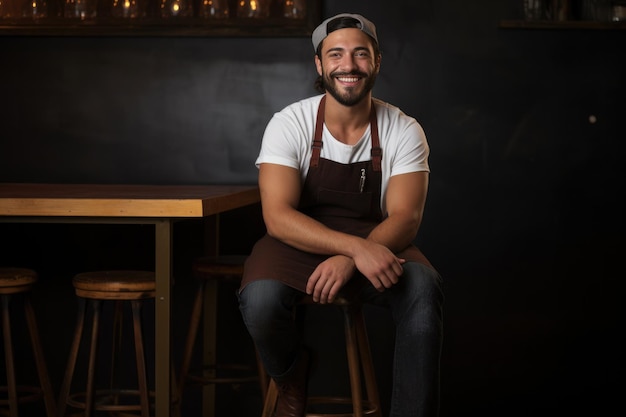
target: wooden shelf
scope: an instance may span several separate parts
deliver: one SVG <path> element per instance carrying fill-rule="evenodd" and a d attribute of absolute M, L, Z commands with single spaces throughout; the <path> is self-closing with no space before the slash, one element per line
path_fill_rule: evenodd
<path fill-rule="evenodd" d="M 567 30 L 626 30 L 626 22 L 623 21 L 619 22 L 582 21 L 568 20 L 570 21 L 552 21 L 548 20 L 542 21 L 516 20 L 505 20 L 500 22 L 499 27 L 503 29 L 527 29 L 560 30 L 566 29 Z"/>
<path fill-rule="evenodd" d="M 73 24 L 53 22 L 41 22 L 37 24 L 0 25 L 0 36 L 114 36 L 161 37 L 289 37 L 308 36 L 312 33 L 313 27 L 305 21 L 290 21 L 286 19 L 265 19 L 261 22 L 234 19 L 228 22 L 211 22 L 204 19 L 190 18 L 188 19 L 180 19 L 175 23 L 156 20 L 130 23 L 101 20 L 96 23 L 77 23 Z"/>
<path fill-rule="evenodd" d="M 231 17 L 224 19 L 207 19 L 199 17 L 172 18 L 166 19 L 160 18 L 155 8 L 159 0 L 149 0 L 152 5 L 148 17 L 133 19 L 112 18 L 107 10 L 92 21 L 82 21 L 58 17 L 59 11 L 51 12 L 55 17 L 42 18 L 36 21 L 23 19 L 0 19 L 0 36 L 114 36 L 159 37 L 299 37 L 310 36 L 321 17 L 321 0 L 306 0 L 306 17 L 299 19 L 282 17 L 282 9 L 274 9 L 269 17 L 261 19 L 236 17 L 236 1 L 229 0 Z"/>

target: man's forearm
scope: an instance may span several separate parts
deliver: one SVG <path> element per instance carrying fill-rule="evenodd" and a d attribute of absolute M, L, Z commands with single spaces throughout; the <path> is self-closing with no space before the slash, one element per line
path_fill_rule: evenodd
<path fill-rule="evenodd" d="M 353 257 L 355 249 L 359 242 L 362 238 L 333 230 L 327 227 L 318 221 L 296 210 L 289 210 L 278 215 L 274 214 L 271 222 L 266 222 L 268 225 L 268 234 L 286 244 L 306 252 L 325 255 L 343 255 Z"/>
<path fill-rule="evenodd" d="M 367 238 L 383 245 L 393 252 L 396 253 L 404 249 L 412 243 L 416 236 L 421 222 L 412 216 L 389 216 L 371 231 Z"/>

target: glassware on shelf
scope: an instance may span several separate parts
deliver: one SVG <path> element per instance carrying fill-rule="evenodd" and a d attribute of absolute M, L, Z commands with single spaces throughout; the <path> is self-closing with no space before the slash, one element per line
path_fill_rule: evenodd
<path fill-rule="evenodd" d="M 306 15 L 306 0 L 284 0 L 284 6 L 283 13 L 284 17 L 294 19 L 303 19 Z"/>
<path fill-rule="evenodd" d="M 211 19 L 224 19 L 229 17 L 229 9 L 228 0 L 200 0 L 199 16 L 201 17 Z"/>
<path fill-rule="evenodd" d="M 5 18 L 9 19 L 18 18 L 21 16 L 20 5 L 20 0 L 0 0 L 0 19 Z"/>
<path fill-rule="evenodd" d="M 48 15 L 48 11 L 47 0 L 0 0 L 0 19 L 4 18 L 11 19 L 31 19 L 35 20 L 47 17 Z"/>
<path fill-rule="evenodd" d="M 70 19 L 90 20 L 97 18 L 97 0 L 65 0 L 64 9 L 64 17 Z"/>
<path fill-rule="evenodd" d="M 582 0 L 581 9 L 581 19 L 594 21 L 607 22 L 612 20 L 612 7 L 611 7 L 613 3 L 618 3 L 617 1 L 609 0 Z"/>
<path fill-rule="evenodd" d="M 143 0 L 113 0 L 111 8 L 111 16 L 115 18 L 132 19 L 140 18 L 141 17 L 145 17 L 146 12 L 145 1 Z"/>
<path fill-rule="evenodd" d="M 23 2 L 22 13 L 22 17 L 37 20 L 48 16 L 48 9 L 47 0 L 26 0 Z"/>
<path fill-rule="evenodd" d="M 239 0 L 237 7 L 237 16 L 241 18 L 268 18 L 270 13 L 270 6 L 271 0 Z"/>
<path fill-rule="evenodd" d="M 597 0 L 582 0 L 581 5 L 581 10 L 580 14 L 582 20 L 592 21 L 599 20 L 596 6 Z"/>
<path fill-rule="evenodd" d="M 611 20 L 614 22 L 622 22 L 626 21 L 626 0 L 613 0 L 611 6 Z"/>
<path fill-rule="evenodd" d="M 162 18 L 193 17 L 193 0 L 161 0 L 160 7 L 160 13 Z"/>
<path fill-rule="evenodd" d="M 552 14 L 552 19 L 556 21 L 567 21 L 572 19 L 573 7 L 571 0 L 553 0 L 553 4 L 551 12 Z"/>
<path fill-rule="evenodd" d="M 547 0 L 524 0 L 523 4 L 524 12 L 524 17 L 526 20 L 533 21 L 545 20 L 550 18 L 550 5 L 551 1 Z"/>

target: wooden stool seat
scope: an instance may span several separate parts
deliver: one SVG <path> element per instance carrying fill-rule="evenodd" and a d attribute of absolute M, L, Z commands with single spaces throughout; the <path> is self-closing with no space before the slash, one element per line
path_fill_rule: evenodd
<path fill-rule="evenodd" d="M 0 294 L 11 294 L 30 291 L 35 283 L 38 281 L 38 274 L 33 270 L 22 268 L 0 268 Z"/>
<path fill-rule="evenodd" d="M 77 322 L 63 384 L 61 388 L 59 404 L 59 415 L 64 417 L 67 406 L 84 410 L 84 417 L 94 416 L 96 411 L 104 411 L 149 417 L 151 405 L 149 399 L 152 394 L 149 390 L 147 380 L 141 318 L 142 301 L 155 298 L 156 285 L 154 272 L 145 271 L 117 271 L 100 271 L 80 273 L 73 278 L 73 283 L 79 304 Z M 123 301 L 131 304 L 134 336 L 136 371 L 138 389 L 121 388 L 112 383 L 106 388 L 97 389 L 95 381 L 100 318 L 103 302 L 114 301 L 117 307 L 114 328 L 121 322 Z M 91 334 L 86 386 L 81 392 L 71 393 L 72 381 L 80 348 L 86 315 L 86 304 L 90 304 L 92 308 Z M 113 348 L 122 344 L 115 341 L 118 334 L 114 334 Z M 113 363 L 110 368 L 112 382 L 114 368 Z"/>
<path fill-rule="evenodd" d="M 331 396 L 310 396 L 307 400 L 307 417 L 359 417 L 370 416 L 381 417 L 382 413 L 374 368 L 362 308 L 361 301 L 352 300 L 342 297 L 337 297 L 332 304 L 323 304 L 315 303 L 310 296 L 305 296 L 299 304 L 306 305 L 313 305 L 323 308 L 327 306 L 339 307 L 343 313 L 346 351 L 347 355 L 351 392 L 351 397 Z M 278 397 L 278 389 L 275 383 L 271 379 L 267 393 L 262 417 L 273 417 Z M 351 408 L 350 412 L 337 411 L 321 412 L 311 410 L 316 405 L 326 405 L 329 410 L 335 405 L 347 405 Z M 365 388 L 365 397 L 363 393 L 363 384 Z"/>
<path fill-rule="evenodd" d="M 204 314 L 205 326 L 207 330 L 206 340 L 212 338 L 211 344 L 216 343 L 217 331 L 217 315 L 215 309 L 211 312 L 204 311 L 204 302 L 207 295 L 207 288 L 210 284 L 212 290 L 208 293 L 215 298 L 208 303 L 213 307 L 217 301 L 216 293 L 220 283 L 230 283 L 238 285 L 243 274 L 244 263 L 247 257 L 242 255 L 232 255 L 228 256 L 208 256 L 195 259 L 192 265 L 192 276 L 197 280 L 198 286 L 194 300 L 186 342 L 183 355 L 179 379 L 179 400 L 186 385 L 193 384 L 207 386 L 220 384 L 235 385 L 246 383 L 259 382 L 262 396 L 264 397 L 267 389 L 267 377 L 257 356 L 257 364 L 256 369 L 244 363 L 226 363 L 213 360 L 214 364 L 206 364 L 199 368 L 190 369 L 192 356 L 200 323 Z M 209 407 L 206 403 L 206 408 L 212 408 L 213 404 Z M 215 357 L 216 352 L 212 352 Z"/>
<path fill-rule="evenodd" d="M 81 273 L 74 277 L 73 283 L 77 296 L 86 298 L 108 300 L 137 300 L 151 298 L 155 298 L 156 285 L 154 272 L 146 271 L 98 271 Z"/>
<path fill-rule="evenodd" d="M 34 270 L 22 268 L 0 268 L 0 294 L 2 301 L 2 331 L 5 355 L 6 375 L 6 387 L 0 387 L 0 392 L 6 392 L 6 399 L 0 399 L 0 405 L 9 408 L 1 410 L 0 414 L 17 417 L 19 404 L 38 401 L 43 398 L 47 417 L 56 416 L 56 406 L 52 387 L 43 353 L 42 345 L 40 340 L 36 318 L 30 299 L 30 291 L 38 280 L 38 274 Z M 10 312 L 10 304 L 17 294 L 23 296 L 24 311 L 39 379 L 39 386 L 32 386 L 18 385 L 16 379 L 16 372 L 13 351 L 13 345 Z"/>

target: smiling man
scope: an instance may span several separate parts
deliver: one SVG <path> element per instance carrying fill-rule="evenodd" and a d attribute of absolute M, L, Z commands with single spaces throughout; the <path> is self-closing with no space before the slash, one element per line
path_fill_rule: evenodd
<path fill-rule="evenodd" d="M 395 107 L 372 97 L 372 90 L 381 66 L 381 57 L 375 25 L 358 14 L 341 14 L 328 19 L 315 29 L 312 36 L 318 78 L 315 87 L 323 94 L 294 103 L 274 115 L 266 128 L 257 162 L 263 215 L 267 233 L 255 246 L 247 261 L 239 295 L 242 315 L 267 371 L 280 388 L 275 417 L 301 417 L 305 415 L 308 362 L 308 352 L 301 345 L 293 315 L 293 307 L 307 293 L 318 303 L 330 303 L 340 294 L 388 308 L 396 326 L 393 384 L 390 417 L 437 416 L 439 406 L 439 367 L 442 339 L 442 293 L 440 276 L 414 243 L 422 219 L 429 179 L 429 149 L 423 130 L 416 120 Z"/>

